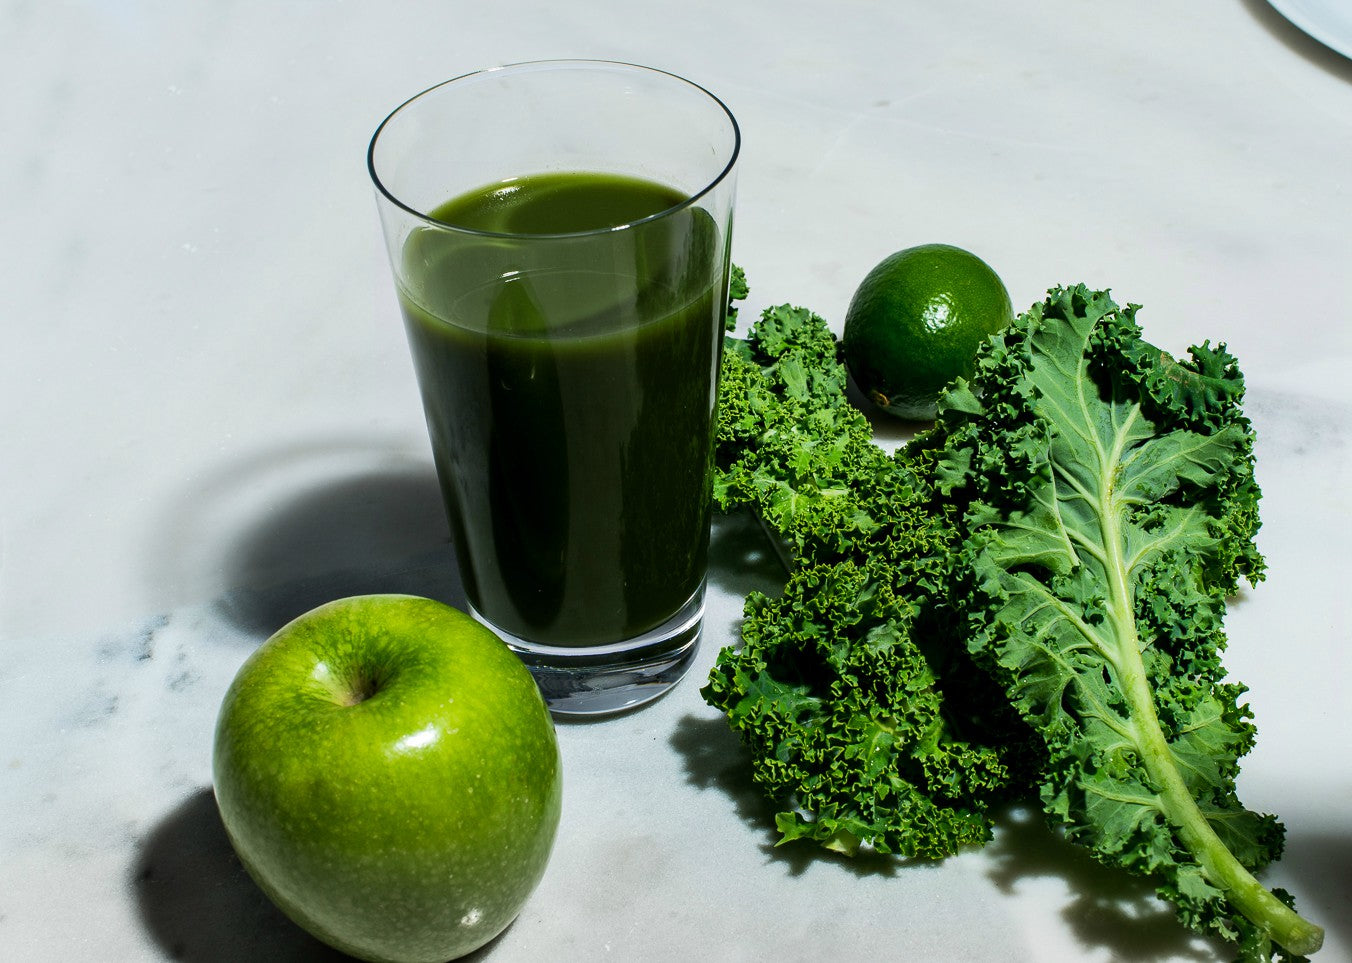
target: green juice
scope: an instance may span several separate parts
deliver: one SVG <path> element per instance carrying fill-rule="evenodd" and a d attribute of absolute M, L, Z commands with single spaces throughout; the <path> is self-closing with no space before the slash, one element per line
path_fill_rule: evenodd
<path fill-rule="evenodd" d="M 400 297 L 438 470 L 469 602 L 496 627 L 536 644 L 567 646 L 608 644 L 634 637 L 663 623 L 702 587 L 708 546 L 712 434 L 728 255 L 713 219 L 669 187 L 642 180 L 592 173 L 534 174 L 469 192 L 435 209 L 431 218 L 459 230 L 417 229 L 404 244 Z"/>

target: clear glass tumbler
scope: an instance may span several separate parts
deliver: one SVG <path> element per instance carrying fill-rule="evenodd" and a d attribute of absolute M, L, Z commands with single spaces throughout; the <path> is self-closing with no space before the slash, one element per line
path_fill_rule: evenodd
<path fill-rule="evenodd" d="M 697 647 L 703 612 L 710 515 L 712 438 L 727 287 L 739 131 L 731 112 L 707 90 L 672 74 L 633 65 L 591 61 L 551 61 L 511 65 L 462 76 L 418 94 L 391 113 L 374 133 L 368 160 L 469 609 L 519 653 L 557 715 L 590 715 L 619 711 L 658 697 L 685 674 Z"/>

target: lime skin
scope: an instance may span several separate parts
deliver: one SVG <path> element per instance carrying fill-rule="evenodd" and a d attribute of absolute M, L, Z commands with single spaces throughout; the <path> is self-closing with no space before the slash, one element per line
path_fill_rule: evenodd
<path fill-rule="evenodd" d="M 917 420 L 933 420 L 940 391 L 955 378 L 971 376 L 977 348 L 988 337 L 1008 325 L 1013 317 L 1011 301 L 1004 284 L 991 267 L 973 253 L 951 245 L 929 244 L 901 250 L 878 263 L 861 282 L 847 310 L 843 334 L 843 355 L 849 372 L 862 393 L 881 408 L 898 417 Z"/>
<path fill-rule="evenodd" d="M 224 697 L 216 728 L 213 761 L 215 791 L 223 823 L 240 860 L 259 886 L 290 918 L 321 940 L 357 958 L 390 963 L 431 963 L 464 955 L 488 942 L 511 923 L 543 874 L 554 840 L 561 809 L 561 763 L 552 721 L 531 675 L 503 642 L 467 615 L 435 601 L 408 596 L 375 595 L 343 599 L 319 607 L 283 627 L 246 660 Z"/>

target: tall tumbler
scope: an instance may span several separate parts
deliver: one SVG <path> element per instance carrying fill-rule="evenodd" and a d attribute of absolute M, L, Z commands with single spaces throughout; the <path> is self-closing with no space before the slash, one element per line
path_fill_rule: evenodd
<path fill-rule="evenodd" d="M 728 108 L 705 88 L 660 70 L 610 62 L 552 61 L 511 65 L 465 75 L 418 94 L 386 117 L 371 140 L 368 161 L 470 613 L 497 632 L 524 660 L 556 715 L 589 715 L 619 711 L 659 696 L 683 676 L 698 646 L 703 610 L 710 520 L 712 440 L 727 286 L 739 130 Z"/>

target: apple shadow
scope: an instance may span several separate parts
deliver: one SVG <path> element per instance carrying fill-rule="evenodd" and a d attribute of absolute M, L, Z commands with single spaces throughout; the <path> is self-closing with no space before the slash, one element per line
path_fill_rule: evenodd
<path fill-rule="evenodd" d="M 196 791 L 159 823 L 143 841 L 129 879 L 144 926 L 168 958 L 189 963 L 336 963 L 353 959 L 313 937 L 286 917 L 255 884 L 238 860 L 226 834 L 212 790 L 205 787 Z M 487 945 L 460 959 L 472 963 L 484 962 L 503 938 L 501 934 Z"/>
<path fill-rule="evenodd" d="M 352 959 L 320 942 L 290 921 L 261 891 L 239 863 L 227 836 L 211 789 L 203 787 L 172 812 L 143 840 L 131 880 L 143 924 L 168 957 L 188 963 L 249 963 L 263 959 L 285 963 L 325 963 Z"/>

